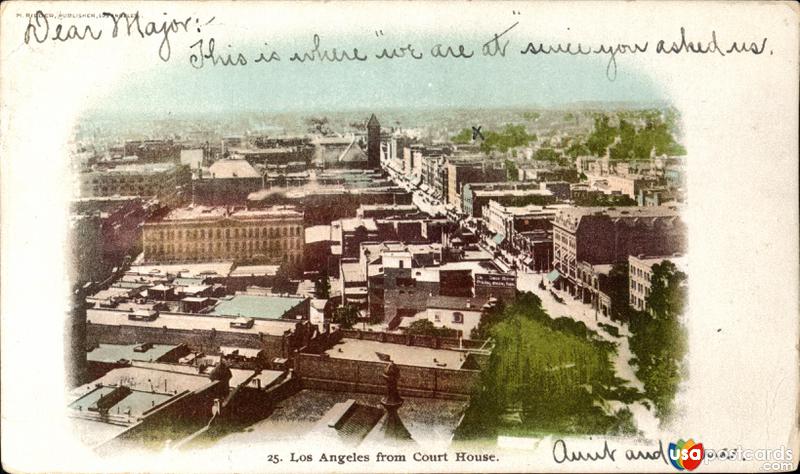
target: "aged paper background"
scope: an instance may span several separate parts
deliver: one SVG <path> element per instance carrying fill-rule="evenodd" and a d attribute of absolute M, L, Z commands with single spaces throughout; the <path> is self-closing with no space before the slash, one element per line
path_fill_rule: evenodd
<path fill-rule="evenodd" d="M 196 472 L 298 470 L 299 466 L 266 464 L 263 447 L 190 455 L 122 456 L 99 462 L 71 437 L 64 416 L 62 359 L 63 349 L 62 325 L 67 287 L 63 257 L 67 224 L 66 203 L 71 190 L 64 153 L 76 116 L 88 107 L 101 104 L 122 80 L 143 80 L 166 73 L 168 66 L 157 58 L 158 39 L 32 44 L 23 44 L 26 21 L 16 15 L 38 9 L 138 11 L 153 16 L 166 12 L 216 18 L 216 35 L 238 41 L 262 36 L 274 38 L 296 33 L 305 38 L 313 34 L 369 36 L 378 28 L 486 37 L 513 21 L 511 10 L 523 11 L 515 42 L 527 37 L 582 41 L 591 44 L 661 38 L 675 40 L 682 26 L 706 42 L 712 29 L 726 41 L 757 41 L 766 36 L 768 53 L 758 56 L 691 55 L 618 57 L 619 74 L 642 74 L 662 88 L 665 96 L 681 113 L 689 158 L 690 300 L 690 372 L 679 398 L 683 417 L 664 433 L 663 440 L 694 436 L 708 447 L 791 448 L 798 457 L 798 145 L 798 10 L 790 3 L 587 2 L 539 3 L 344 3 L 258 4 L 254 2 L 116 3 L 45 3 L 7 2 L 2 5 L 1 71 L 2 125 L 2 445 L 4 468 L 14 471 L 192 471 Z M 615 466 L 554 464 L 550 444 L 506 456 L 496 465 L 449 465 L 453 471 L 604 470 Z M 187 49 L 194 39 L 177 35 L 172 40 L 173 63 L 187 61 Z M 302 465 L 302 470 L 370 471 L 375 465 Z M 638 470 L 673 469 L 660 464 L 622 463 L 616 468 Z M 738 471 L 758 470 L 758 465 L 741 462 L 714 468 Z M 417 464 L 405 470 L 442 470 L 442 466 Z"/>

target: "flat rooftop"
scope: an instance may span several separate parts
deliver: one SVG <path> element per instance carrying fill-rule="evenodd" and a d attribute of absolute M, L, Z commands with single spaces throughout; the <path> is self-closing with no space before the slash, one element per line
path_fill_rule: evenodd
<path fill-rule="evenodd" d="M 92 171 L 96 173 L 133 174 L 153 174 L 167 172 L 176 168 L 175 164 L 171 163 L 132 163 L 128 164 L 119 164 L 106 169 L 96 170 Z"/>
<path fill-rule="evenodd" d="M 305 243 L 326 242 L 332 240 L 331 235 L 331 225 L 316 225 L 316 226 L 305 227 Z"/>
<path fill-rule="evenodd" d="M 108 409 L 108 412 L 112 414 L 127 414 L 133 417 L 140 417 L 147 411 L 170 400 L 176 394 L 165 394 L 133 389 L 130 393 Z M 69 409 L 81 412 L 87 412 L 97 401 L 113 392 L 118 387 L 103 385 L 94 389 L 68 405 Z"/>
<path fill-rule="evenodd" d="M 122 360 L 155 361 L 178 347 L 178 345 L 156 344 L 149 344 L 146 351 L 136 351 L 135 349 L 144 345 L 140 344 L 120 345 L 114 344 L 100 344 L 87 353 L 87 360 L 91 362 L 99 362 L 114 363 Z"/>
<path fill-rule="evenodd" d="M 285 314 L 303 302 L 304 298 L 294 297 L 250 295 L 238 294 L 226 299 L 220 299 L 218 303 L 209 314 L 215 316 L 239 316 L 259 319 L 274 320 L 279 319 Z"/>
<path fill-rule="evenodd" d="M 193 367 L 195 373 L 188 373 L 180 371 L 167 370 L 170 364 L 159 364 L 165 368 L 131 366 L 114 369 L 97 379 L 70 392 L 73 396 L 77 396 L 74 400 L 78 401 L 87 393 L 96 388 L 98 384 L 102 386 L 113 387 L 120 385 L 135 390 L 165 395 L 169 397 L 186 390 L 194 391 L 208 385 L 212 382 L 206 375 L 197 373 L 197 369 Z"/>
<path fill-rule="evenodd" d="M 180 208 L 174 209 L 165 216 L 154 222 L 165 221 L 177 221 L 216 220 L 224 218 L 237 219 L 282 218 L 302 218 L 302 213 L 295 208 L 290 206 L 277 206 L 261 209 L 236 209 L 232 210 L 222 206 L 189 206 Z"/>
<path fill-rule="evenodd" d="M 239 277 L 246 276 L 272 276 L 276 275 L 279 268 L 279 265 L 245 265 L 243 266 L 238 266 L 230 272 L 230 277 L 239 276 Z"/>
<path fill-rule="evenodd" d="M 377 353 L 388 354 L 392 361 L 400 365 L 434 368 L 460 369 L 466 358 L 464 353 L 445 349 L 434 349 L 422 347 L 346 338 L 343 338 L 340 342 L 325 352 L 330 358 L 382 362 Z"/>
<path fill-rule="evenodd" d="M 126 275 L 145 275 L 151 277 L 156 277 L 177 276 L 185 278 L 194 278 L 206 276 L 220 276 L 225 277 L 229 275 L 234 265 L 232 261 L 224 262 L 194 263 L 172 264 L 152 264 L 132 266 L 126 273 Z"/>
<path fill-rule="evenodd" d="M 124 311 L 92 308 L 87 310 L 87 322 L 112 326 L 136 326 L 182 330 L 205 330 L 209 331 L 213 329 L 218 332 L 224 332 L 257 334 L 261 333 L 273 336 L 281 336 L 288 330 L 294 330 L 294 321 L 273 319 L 255 319 L 252 328 L 230 328 L 230 323 L 235 317 L 228 318 L 217 315 L 196 315 L 169 313 L 160 313 L 156 319 L 152 321 L 129 320 L 128 317 L 131 313 Z"/>

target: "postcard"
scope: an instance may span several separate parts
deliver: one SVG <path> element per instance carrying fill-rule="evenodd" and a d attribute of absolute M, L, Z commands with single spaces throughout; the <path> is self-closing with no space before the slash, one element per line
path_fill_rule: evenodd
<path fill-rule="evenodd" d="M 10 2 L 0 8 L 0 160 L 2 183 L 2 464 L 8 472 L 783 472 L 796 470 L 800 458 L 798 140 L 798 7 L 792 2 L 197 1 L 175 2 Z"/>

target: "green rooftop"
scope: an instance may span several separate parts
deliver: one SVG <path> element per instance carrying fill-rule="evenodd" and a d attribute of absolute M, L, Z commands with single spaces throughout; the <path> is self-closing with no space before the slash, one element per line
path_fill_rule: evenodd
<path fill-rule="evenodd" d="M 112 344 L 98 344 L 100 345 L 87 353 L 87 360 L 91 362 L 99 362 L 114 363 L 124 359 L 130 361 L 151 361 L 155 362 L 169 352 L 175 349 L 178 345 L 152 344 L 148 350 L 141 352 L 133 350 L 143 344 L 122 345 Z"/>
<path fill-rule="evenodd" d="M 258 319 L 280 319 L 289 311 L 303 302 L 303 298 L 295 297 L 273 296 L 243 295 L 235 295 L 230 299 L 220 301 L 209 315 L 214 316 L 237 316 L 248 317 Z"/>

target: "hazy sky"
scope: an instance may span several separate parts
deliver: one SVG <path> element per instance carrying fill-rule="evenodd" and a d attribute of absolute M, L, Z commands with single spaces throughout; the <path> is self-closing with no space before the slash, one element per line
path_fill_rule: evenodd
<path fill-rule="evenodd" d="M 220 112 L 243 110 L 287 111 L 391 108 L 549 106 L 582 101 L 651 102 L 663 99 L 653 81 L 635 72 L 628 57 L 619 57 L 617 79 L 611 82 L 605 75 L 609 56 L 574 57 L 570 56 L 520 55 L 520 43 L 509 47 L 506 58 L 483 57 L 478 50 L 472 59 L 433 59 L 429 47 L 440 41 L 429 37 L 402 38 L 425 46 L 423 59 L 376 60 L 371 56 L 366 62 L 320 63 L 297 64 L 289 61 L 290 52 L 312 49 L 312 40 L 310 35 L 270 43 L 281 55 L 281 61 L 267 64 L 252 63 L 258 44 L 228 46 L 225 42 L 217 41 L 216 52 L 245 51 L 250 63 L 243 67 L 213 67 L 207 59 L 204 69 L 196 70 L 189 65 L 189 48 L 176 51 L 169 64 L 154 60 L 151 69 L 141 70 L 115 87 L 107 90 L 94 109 L 155 113 Z M 334 38 L 322 36 L 321 47 L 356 47 L 374 54 L 384 45 L 375 39 Z M 465 43 L 474 47 L 477 42 L 464 39 Z"/>

